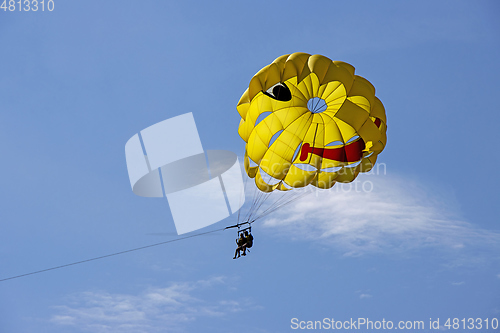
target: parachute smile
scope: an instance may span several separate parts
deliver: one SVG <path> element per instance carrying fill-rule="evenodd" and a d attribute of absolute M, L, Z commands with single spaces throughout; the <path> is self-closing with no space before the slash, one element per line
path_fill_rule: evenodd
<path fill-rule="evenodd" d="M 365 143 L 362 138 L 358 138 L 358 139 L 341 147 L 335 148 L 325 148 L 311 147 L 309 143 L 304 144 L 301 149 L 300 161 L 307 161 L 309 154 L 312 154 L 320 156 L 324 158 L 341 162 L 355 162 L 361 160 L 363 151 L 365 148 Z"/>

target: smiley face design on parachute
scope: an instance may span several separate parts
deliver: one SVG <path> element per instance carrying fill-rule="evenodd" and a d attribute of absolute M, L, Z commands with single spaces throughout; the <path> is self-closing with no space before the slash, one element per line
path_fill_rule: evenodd
<path fill-rule="evenodd" d="M 372 168 L 386 144 L 386 117 L 383 105 L 375 95 L 375 89 L 369 81 L 354 74 L 354 67 L 344 62 L 332 61 L 324 56 L 301 53 L 280 56 L 275 61 L 258 72 L 251 80 L 248 88 L 242 96 L 237 107 L 240 117 L 239 134 L 246 143 L 245 160 L 245 170 L 250 177 L 254 178 L 258 188 L 266 193 L 275 190 L 288 190 L 295 187 L 302 187 L 310 184 L 320 188 L 330 188 L 337 182 L 352 182 L 360 172 L 367 172 Z"/>

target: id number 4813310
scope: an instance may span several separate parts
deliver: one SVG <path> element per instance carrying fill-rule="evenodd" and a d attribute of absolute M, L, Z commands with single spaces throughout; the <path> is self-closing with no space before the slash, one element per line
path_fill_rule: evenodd
<path fill-rule="evenodd" d="M 17 11 L 22 11 L 26 12 L 31 11 L 53 11 L 55 6 L 54 0 L 3 0 L 0 7 L 4 12 L 8 11 L 12 12 Z"/>

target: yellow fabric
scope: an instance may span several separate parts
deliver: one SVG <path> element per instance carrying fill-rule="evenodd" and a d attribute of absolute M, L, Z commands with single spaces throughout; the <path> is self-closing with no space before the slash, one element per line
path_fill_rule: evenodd
<path fill-rule="evenodd" d="M 304 53 L 294 53 L 281 56 L 255 74 L 237 105 L 237 110 L 241 117 L 238 133 L 246 143 L 245 160 L 245 170 L 249 177 L 254 178 L 257 186 L 262 192 L 268 192 L 312 185 L 324 189 L 332 187 L 336 182 L 352 182 L 360 172 L 366 172 L 372 169 L 378 156 L 383 150 L 386 144 L 387 120 L 383 104 L 375 95 L 375 88 L 368 80 L 355 74 L 353 65 L 338 61 L 333 61 L 321 55 L 311 55 Z M 359 152 L 359 159 L 355 161 L 345 157 L 343 161 L 327 158 L 323 152 L 341 149 L 357 140 L 363 140 L 365 148 Z M 272 97 L 273 87 L 280 83 L 285 85 L 290 91 L 291 99 L 287 100 Z M 308 109 L 308 102 L 314 98 L 321 98 L 326 105 L 314 113 Z M 308 158 L 300 160 L 302 154 Z M 302 146 L 308 144 L 308 150 Z"/>

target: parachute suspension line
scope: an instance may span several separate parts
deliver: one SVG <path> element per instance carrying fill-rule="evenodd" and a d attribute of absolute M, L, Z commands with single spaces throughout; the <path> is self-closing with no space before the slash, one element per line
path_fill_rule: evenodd
<path fill-rule="evenodd" d="M 284 193 L 275 193 L 275 195 L 280 194 L 280 196 L 265 209 L 260 215 L 276 206 L 280 205 L 282 201 L 285 201 L 285 198 L 290 196 L 286 192 Z M 297 193 L 289 193 L 293 195 L 292 197 L 297 195 Z M 270 198 L 269 197 L 269 195 L 268 195 L 266 199 Z M 258 208 L 260 209 L 261 204 Z"/>
<path fill-rule="evenodd" d="M 252 216 L 257 212 L 265 201 L 269 198 L 272 192 L 261 192 L 257 190 L 259 189 L 255 189 L 256 194 L 257 192 L 255 203 L 252 210 L 251 214 Z"/>
<path fill-rule="evenodd" d="M 269 198 L 271 196 L 272 192 L 262 192 L 256 188 L 254 190 L 254 199 L 248 213 L 248 221 L 253 220 L 255 215 L 257 214 L 259 210 L 262 206 Z M 269 178 L 270 180 L 270 175 Z"/>
<path fill-rule="evenodd" d="M 262 205 L 269 197 L 272 193 L 266 193 L 258 192 L 258 189 L 254 189 L 254 193 L 256 193 L 256 197 L 249 211 L 248 219 L 247 220 L 249 221 L 254 219 L 255 214 L 257 214 L 259 209 Z"/>
<path fill-rule="evenodd" d="M 283 193 L 283 194 L 265 209 L 258 214 L 257 219 L 262 217 L 268 213 L 266 212 L 274 211 L 276 207 L 277 208 L 280 207 L 286 202 L 298 196 L 298 193 Z"/>
<path fill-rule="evenodd" d="M 308 191 L 301 193 L 297 193 L 296 195 L 291 198 L 287 198 L 287 201 L 283 202 L 278 205 L 271 207 L 267 209 L 254 219 L 254 221 L 255 221 L 268 215 L 283 207 L 288 205 L 293 202 L 294 202 L 299 199 L 303 198 L 303 197 L 312 193 L 312 191 Z"/>
<path fill-rule="evenodd" d="M 252 198 L 250 206 L 250 208 L 248 209 L 244 219 L 246 221 L 250 220 L 251 214 L 255 206 L 258 196 L 258 194 L 256 190 L 254 190 L 252 194 Z M 245 191 L 247 188 L 247 182 L 245 182 Z M 248 178 L 247 176 L 246 178 Z"/>
<path fill-rule="evenodd" d="M 245 178 L 244 183 L 243 190 L 241 194 L 240 195 L 240 200 L 239 205 L 240 209 L 238 209 L 237 222 L 238 223 L 240 223 L 240 216 L 242 203 L 245 197 L 245 193 L 247 186 L 247 181 L 249 177 L 243 177 Z"/>
<path fill-rule="evenodd" d="M 256 211 L 256 207 L 257 207 L 259 202 L 262 200 L 262 194 L 264 193 L 257 191 L 259 190 L 255 188 L 252 196 L 251 206 L 250 207 L 245 218 L 245 221 L 250 221 L 253 215 Z"/>
<path fill-rule="evenodd" d="M 123 251 L 110 254 L 88 259 L 49 268 L 19 275 L 6 278 L 0 280 L 0 282 L 20 278 L 26 276 L 63 268 L 88 262 L 106 258 L 119 255 L 144 249 L 166 244 L 195 237 L 204 235 L 225 230 L 225 228 L 220 228 L 222 229 L 218 229 L 196 234 L 174 239 L 154 244 Z"/>
<path fill-rule="evenodd" d="M 282 203 L 287 201 L 289 199 L 298 196 L 299 193 L 281 193 L 280 197 L 278 198 L 268 207 L 259 215 L 261 215 L 277 206 L 280 206 Z"/>
<path fill-rule="evenodd" d="M 244 221 L 250 221 L 255 210 L 256 204 L 257 204 L 258 196 L 257 192 L 254 188 L 253 198 L 251 204 L 245 215 Z"/>

